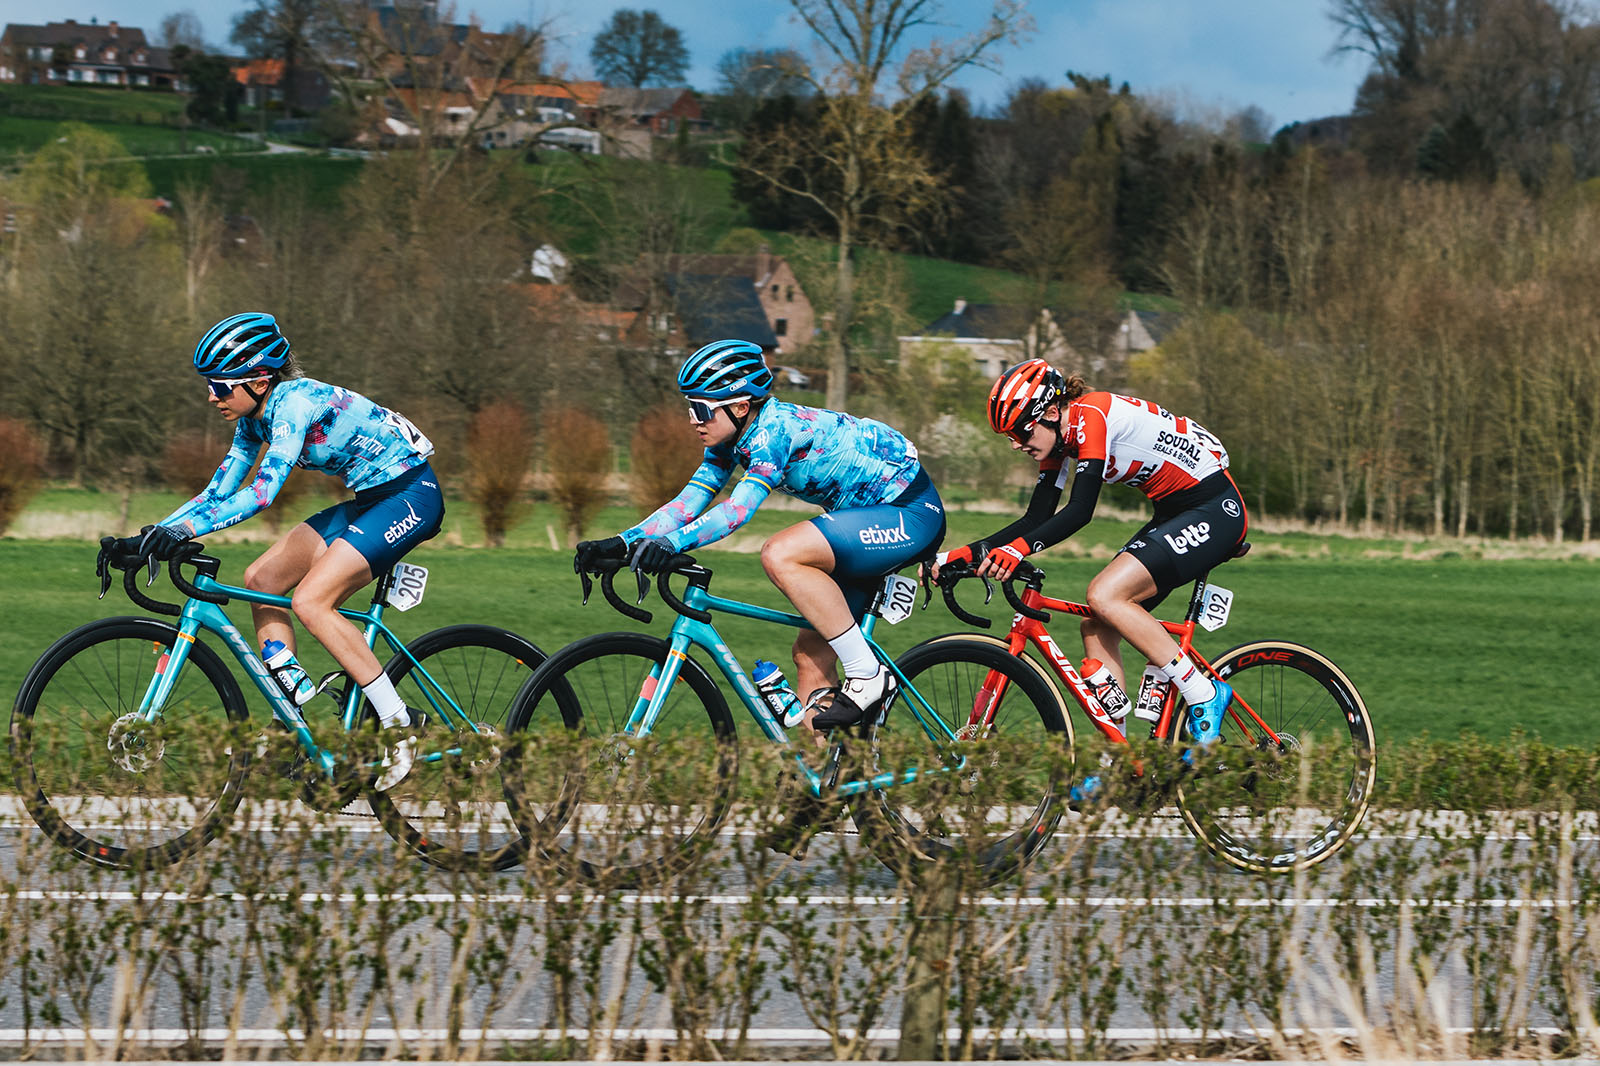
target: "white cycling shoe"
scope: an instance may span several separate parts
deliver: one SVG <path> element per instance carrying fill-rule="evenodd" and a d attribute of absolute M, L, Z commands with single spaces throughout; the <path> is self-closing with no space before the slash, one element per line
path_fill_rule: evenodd
<path fill-rule="evenodd" d="M 418 743 L 418 737 L 414 733 L 385 744 L 385 754 L 379 765 L 383 769 L 373 784 L 374 791 L 386 792 L 404 780 L 414 765 Z M 420 731 L 426 724 L 426 715 L 418 710 L 407 707 L 405 716 L 382 724 L 383 730 L 406 727 Z"/>
<path fill-rule="evenodd" d="M 878 673 L 869 679 L 847 678 L 839 688 L 820 690 L 813 699 L 820 711 L 812 721 L 812 727 L 817 730 L 853 726 L 878 712 L 884 702 L 892 697 L 899 684 L 891 671 L 881 666 Z"/>

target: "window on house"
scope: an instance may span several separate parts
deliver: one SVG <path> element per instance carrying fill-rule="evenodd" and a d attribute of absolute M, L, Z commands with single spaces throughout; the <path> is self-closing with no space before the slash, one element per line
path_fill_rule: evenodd
<path fill-rule="evenodd" d="M 75 58 L 82 60 L 86 57 L 86 50 L 81 47 L 74 50 Z"/>
<path fill-rule="evenodd" d="M 773 326 L 775 335 L 779 337 L 784 337 L 787 333 L 787 319 L 783 318 L 779 318 L 774 320 Z"/>
<path fill-rule="evenodd" d="M 793 286 L 787 286 L 785 298 L 787 302 L 792 303 L 794 299 L 794 290 Z"/>
<path fill-rule="evenodd" d="M 773 284 L 771 287 L 771 295 L 775 300 L 778 296 L 779 292 L 779 288 L 780 288 L 778 284 Z"/>

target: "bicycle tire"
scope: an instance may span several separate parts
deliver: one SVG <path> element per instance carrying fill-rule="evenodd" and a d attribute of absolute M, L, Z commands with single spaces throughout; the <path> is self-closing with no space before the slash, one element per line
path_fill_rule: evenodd
<path fill-rule="evenodd" d="M 659 883 L 692 866 L 712 845 L 733 800 L 738 771 L 737 736 L 727 702 L 706 670 L 687 657 L 650 736 L 625 740 L 622 731 L 653 670 L 668 661 L 668 642 L 645 634 L 617 632 L 582 639 L 556 653 L 534 673 L 517 698 L 511 727 L 520 752 L 531 756 L 542 747 L 560 764 L 560 772 L 540 773 L 532 764 L 521 769 L 528 786 L 513 798 L 513 813 L 524 835 L 541 854 L 588 883 L 620 888 Z"/>
<path fill-rule="evenodd" d="M 927 776 L 918 781 L 894 784 L 851 803 L 851 813 L 864 841 L 884 863 L 902 877 L 920 878 L 931 869 L 955 860 L 975 870 L 981 881 L 997 882 L 1020 870 L 1048 840 L 1061 816 L 1070 779 L 1074 736 L 1063 699 L 1043 667 L 1030 657 L 1013 655 L 1005 641 L 977 634 L 949 634 L 915 645 L 896 660 L 897 667 L 955 732 L 970 713 L 984 683 L 997 671 L 1009 681 L 993 720 L 995 735 L 1007 743 L 995 748 L 988 786 L 992 795 L 981 796 L 982 768 Z M 911 752 L 927 751 L 927 736 L 904 704 L 911 696 L 904 692 L 884 723 L 865 730 L 874 773 L 895 769 L 894 734 L 898 731 Z M 1016 761 L 1021 751 L 1037 756 L 1026 763 Z"/>
<path fill-rule="evenodd" d="M 218 654 L 197 639 L 156 724 L 132 721 L 158 667 L 179 637 L 176 627 L 158 620 L 129 616 L 92 621 L 59 639 L 37 660 L 25 678 L 11 714 L 10 735 L 15 780 L 30 816 L 54 842 L 91 863 L 114 868 L 152 868 L 172 864 L 206 846 L 231 818 L 239 804 L 254 745 L 246 736 L 247 708 L 239 686 Z"/>
<path fill-rule="evenodd" d="M 1174 796 L 1186 826 L 1215 857 L 1239 869 L 1257 873 L 1287 873 L 1312 867 L 1336 853 L 1357 831 L 1371 802 L 1376 774 L 1376 740 L 1365 704 L 1349 678 L 1325 656 L 1302 645 L 1279 641 L 1258 641 L 1232 648 L 1213 663 L 1216 671 L 1283 741 L 1282 751 L 1268 751 L 1263 733 L 1253 752 L 1232 707 L 1224 717 L 1220 748 L 1205 753 L 1193 774 L 1181 777 Z M 1185 708 L 1180 698 L 1169 742 L 1186 744 Z M 1250 729 L 1260 735 L 1259 727 L 1246 716 Z"/>
<path fill-rule="evenodd" d="M 368 791 L 367 800 L 386 832 L 428 863 L 449 870 L 506 869 L 523 862 L 528 844 L 510 814 L 506 792 L 516 787 L 515 775 L 503 772 L 506 746 L 511 743 L 510 715 L 518 692 L 547 657 L 536 645 L 509 631 L 486 625 L 457 625 L 430 631 L 406 645 L 411 657 L 399 653 L 384 668 L 406 705 L 429 711 L 429 700 L 418 680 L 412 658 L 440 685 L 475 724 L 491 727 L 499 737 L 473 737 L 461 730 L 462 754 L 425 762 L 420 755 L 440 747 L 440 738 L 460 726 L 433 711 L 429 728 L 419 737 L 419 758 L 406 777 L 386 792 Z M 364 721 L 373 715 L 369 704 Z"/>

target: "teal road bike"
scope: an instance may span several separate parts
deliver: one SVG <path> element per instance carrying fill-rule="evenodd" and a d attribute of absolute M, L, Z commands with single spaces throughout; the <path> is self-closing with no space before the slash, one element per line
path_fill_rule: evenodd
<path fill-rule="evenodd" d="M 387 606 L 409 609 L 421 601 L 427 571 L 403 563 L 380 577 L 367 610 L 341 609 L 376 651 L 380 638 L 392 655 L 384 669 L 407 704 L 428 714 L 411 773 L 389 792 L 372 791 L 383 753 L 372 710 L 354 683 L 331 685 L 338 706 L 325 694 L 298 708 L 273 681 L 253 645 L 222 609 L 230 601 L 289 607 L 290 599 L 220 583 L 218 562 L 193 543 L 168 565 L 169 577 L 187 599 L 182 606 L 155 601 L 138 586 L 138 564 L 125 569 L 123 584 L 129 599 L 147 611 L 177 618 L 117 617 L 90 622 L 54 642 L 27 674 L 12 710 L 10 734 L 15 779 L 26 810 L 52 840 L 90 862 L 115 868 L 170 864 L 201 849 L 229 824 L 241 802 L 247 770 L 271 751 L 274 772 L 298 779 L 298 797 L 326 812 L 344 811 L 363 798 L 386 831 L 428 862 L 450 869 L 513 866 L 527 850 L 504 796 L 514 785 L 501 774 L 504 736 L 513 697 L 546 657 L 534 644 L 506 630 L 484 625 L 446 626 L 404 644 L 384 620 Z M 271 716 L 252 719 L 241 685 L 207 637 L 218 641 L 269 706 Z M 337 739 L 319 744 L 312 726 L 325 733 L 337 726 Z"/>
<path fill-rule="evenodd" d="M 916 601 L 917 585 L 905 576 L 889 575 L 859 622 L 878 656 L 895 674 L 901 687 L 872 720 L 850 730 L 834 730 L 824 750 L 802 726 L 786 732 L 714 625 L 713 612 L 785 627 L 810 628 L 801 616 L 717 596 L 709 590 L 713 572 L 681 554 L 656 581 L 660 597 L 677 615 L 666 638 L 638 632 L 612 632 L 581 639 L 555 653 L 532 674 L 514 704 L 509 729 L 528 743 L 580 738 L 566 775 L 514 796 L 512 812 L 533 848 L 589 881 L 617 886 L 658 882 L 700 860 L 740 802 L 792 816 L 785 830 L 828 819 L 845 807 L 871 849 L 897 874 L 913 877 L 954 856 L 994 880 L 1016 870 L 1046 841 L 1061 815 L 1071 775 L 1072 736 L 1062 701 L 1040 666 L 990 643 L 956 637 L 926 642 L 892 660 L 872 636 L 879 619 L 903 620 Z M 747 711 L 762 743 L 775 746 L 788 789 L 773 789 L 770 776 L 740 791 L 740 741 L 726 692 Z M 641 578 L 637 603 L 622 600 L 613 584 L 621 563 L 608 562 L 593 570 L 609 603 L 627 616 L 648 624 L 652 615 L 639 607 L 649 586 Z M 1037 767 L 998 766 L 996 739 L 1005 737 L 1008 760 L 1019 749 L 1038 753 Z M 985 707 L 984 727 L 972 728 L 974 706 Z M 675 576 L 687 581 L 681 599 L 671 587 Z M 696 656 L 704 657 L 722 678 L 720 685 Z M 592 582 L 582 574 L 586 603 Z"/>

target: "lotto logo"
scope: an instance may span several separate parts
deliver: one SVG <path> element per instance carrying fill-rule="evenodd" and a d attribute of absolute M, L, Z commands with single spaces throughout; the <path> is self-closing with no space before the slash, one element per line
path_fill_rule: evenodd
<path fill-rule="evenodd" d="M 1201 522 L 1187 526 L 1175 537 L 1170 534 L 1162 534 L 1165 540 L 1176 554 L 1186 554 L 1192 547 L 1198 547 L 1208 541 L 1211 528 L 1209 522 Z"/>

